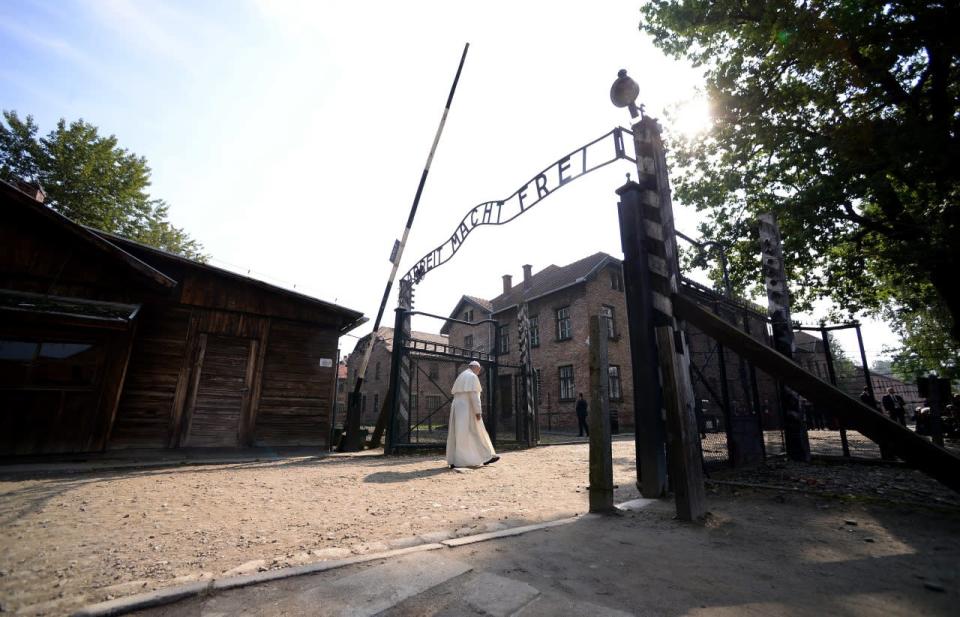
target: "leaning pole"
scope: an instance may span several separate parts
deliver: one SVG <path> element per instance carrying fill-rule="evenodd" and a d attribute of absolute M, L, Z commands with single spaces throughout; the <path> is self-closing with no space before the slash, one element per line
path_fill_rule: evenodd
<path fill-rule="evenodd" d="M 365 348 L 360 365 L 357 371 L 354 389 L 348 396 L 348 406 L 345 431 L 338 451 L 343 452 L 359 451 L 364 447 L 363 438 L 360 433 L 361 410 L 360 405 L 361 397 L 360 393 L 377 333 L 389 298 L 399 265 L 416 213 L 434 155 L 448 115 L 469 47 L 467 42 L 464 47 L 455 77 L 448 96 L 444 110 L 426 161 L 401 239 L 397 241 L 391 254 L 392 268 L 385 287 L 376 319 L 373 326 L 369 341 Z"/>

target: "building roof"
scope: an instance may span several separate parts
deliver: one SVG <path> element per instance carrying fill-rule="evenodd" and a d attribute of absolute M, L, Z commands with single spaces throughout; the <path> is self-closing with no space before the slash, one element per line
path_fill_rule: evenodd
<path fill-rule="evenodd" d="M 527 289 L 522 279 L 508 291 L 494 298 L 491 302 L 494 314 L 507 310 L 517 305 L 522 301 L 530 301 L 586 281 L 608 264 L 615 264 L 620 265 L 621 261 L 603 252 L 599 252 L 562 267 L 551 265 L 532 275 Z"/>
<path fill-rule="evenodd" d="M 366 320 L 360 312 L 228 271 L 195 261 L 179 255 L 115 235 L 78 224 L 65 217 L 10 183 L 0 180 L 0 195 L 6 207 L 16 207 L 35 219 L 58 228 L 125 266 L 137 275 L 160 287 L 175 288 L 180 282 L 162 270 L 172 262 L 246 284 L 272 294 L 283 296 L 342 316 L 340 332 L 349 331 Z"/>
<path fill-rule="evenodd" d="M 465 304 L 471 304 L 487 314 L 492 313 L 492 305 L 490 301 L 478 297 L 467 295 L 463 295 L 450 313 L 449 318 L 454 319 L 462 311 L 461 307 Z M 447 335 L 453 324 L 451 321 L 445 321 L 440 331 L 442 335 Z"/>
<path fill-rule="evenodd" d="M 490 300 L 483 299 L 478 297 L 467 295 L 462 296 L 467 300 L 475 304 L 481 308 L 487 311 L 492 311 L 492 304 Z"/>
<path fill-rule="evenodd" d="M 341 332 L 346 332 L 360 325 L 366 321 L 361 312 L 343 307 L 320 299 L 267 283 L 263 281 L 190 259 L 178 254 L 98 230 L 90 230 L 98 235 L 126 250 L 139 253 L 147 259 L 151 256 L 181 264 L 194 269 L 208 272 L 214 275 L 233 280 L 278 295 L 283 296 L 342 315 L 345 319 Z"/>
<path fill-rule="evenodd" d="M 8 182 L 0 180 L 0 197 L 3 201 L 4 208 L 17 208 L 32 220 L 57 228 L 98 252 L 116 261 L 135 275 L 161 288 L 174 288 L 178 282 L 155 268 L 118 247 L 114 244 L 55 211 L 38 200 L 35 195 L 28 194 Z"/>

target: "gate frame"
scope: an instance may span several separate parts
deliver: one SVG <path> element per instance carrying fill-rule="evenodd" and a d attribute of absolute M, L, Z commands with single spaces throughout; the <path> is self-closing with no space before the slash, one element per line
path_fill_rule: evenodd
<path fill-rule="evenodd" d="M 390 379 L 388 388 L 389 412 L 385 453 L 398 454 L 401 449 L 412 449 L 435 448 L 441 444 L 398 443 L 399 429 L 397 425 L 402 391 L 400 372 L 404 354 L 414 353 L 421 354 L 426 356 L 467 361 L 477 361 L 485 365 L 488 384 L 488 406 L 490 418 L 489 424 L 492 442 L 496 445 L 498 441 L 497 394 L 497 379 L 500 368 L 522 368 L 514 365 L 501 363 L 495 345 L 493 353 L 465 349 L 450 345 L 406 336 L 404 326 L 414 314 L 470 326 L 475 326 L 487 323 L 493 324 L 495 331 L 499 331 L 500 325 L 495 319 L 487 319 L 471 322 L 410 309 L 396 308 L 396 327 L 394 331 L 394 337 Z M 419 342 L 422 348 L 416 346 Z"/>

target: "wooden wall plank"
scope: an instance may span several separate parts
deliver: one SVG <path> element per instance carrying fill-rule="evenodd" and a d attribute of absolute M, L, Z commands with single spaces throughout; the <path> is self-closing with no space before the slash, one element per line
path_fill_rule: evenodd
<path fill-rule="evenodd" d="M 331 407 L 336 377 L 336 334 L 328 329 L 287 320 L 275 319 L 271 322 L 269 339 L 265 353 L 258 412 L 254 432 L 254 442 L 258 445 L 327 445 Z M 320 361 L 325 358 L 330 359 L 331 367 L 320 367 Z"/>
<path fill-rule="evenodd" d="M 175 413 L 180 384 L 178 379 L 188 348 L 187 342 L 192 333 L 190 312 L 174 305 L 158 305 L 145 306 L 141 311 L 126 378 L 107 447 L 111 449 L 134 448 L 161 448 L 169 446 L 170 426 Z"/>

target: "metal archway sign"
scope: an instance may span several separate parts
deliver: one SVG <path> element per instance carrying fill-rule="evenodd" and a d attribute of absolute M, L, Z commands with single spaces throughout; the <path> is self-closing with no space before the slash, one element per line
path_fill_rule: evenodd
<path fill-rule="evenodd" d="M 410 317 L 413 307 L 413 289 L 430 271 L 451 260 L 474 229 L 483 226 L 497 226 L 507 224 L 529 210 L 552 193 L 579 178 L 619 160 L 627 160 L 636 163 L 635 159 L 627 154 L 624 145 L 624 133 L 634 136 L 631 131 L 622 127 L 616 127 L 605 134 L 562 157 L 535 175 L 506 198 L 481 203 L 468 210 L 454 231 L 445 241 L 418 260 L 400 280 L 398 306 L 394 331 L 394 344 L 390 383 L 390 408 L 388 421 L 386 405 L 378 421 L 372 443 L 379 444 L 380 437 L 388 424 L 387 452 L 398 448 L 403 437 L 397 426 L 398 418 L 409 418 L 408 402 L 411 377 L 411 368 L 403 342 L 411 339 Z M 532 369 L 526 361 L 523 370 L 525 379 L 524 396 L 525 417 L 523 431 L 528 443 L 537 441 L 538 429 L 530 384 Z M 467 357 L 470 351 L 451 348 L 453 356 Z M 520 336 L 525 339 L 526 331 L 523 315 L 520 315 Z M 496 355 L 492 361 L 497 366 Z"/>
<path fill-rule="evenodd" d="M 630 130 L 617 126 L 607 133 L 561 158 L 536 175 L 505 199 L 483 202 L 469 210 L 449 238 L 418 260 L 401 279 L 401 305 L 405 304 L 403 296 L 412 292 L 412 287 L 420 282 L 428 272 L 449 261 L 456 253 L 474 229 L 488 225 L 494 226 L 507 224 L 532 208 L 555 191 L 575 180 L 621 159 L 636 162 L 626 152 L 624 146 L 624 133 L 632 134 Z"/>

